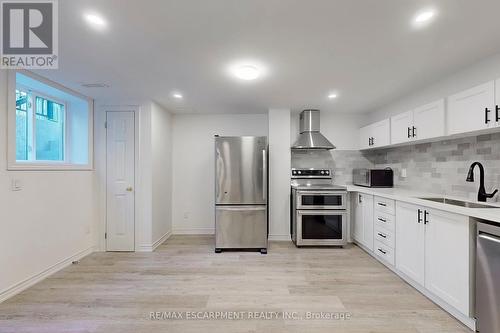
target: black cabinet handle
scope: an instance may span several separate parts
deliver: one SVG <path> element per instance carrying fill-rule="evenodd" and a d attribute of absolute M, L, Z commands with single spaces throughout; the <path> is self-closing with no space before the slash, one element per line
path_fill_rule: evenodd
<path fill-rule="evenodd" d="M 386 207 L 387 205 L 384 203 L 378 202 L 377 204 L 380 206 Z"/>
<path fill-rule="evenodd" d="M 412 128 L 408 127 L 408 133 L 407 131 L 408 135 L 408 138 L 411 138 L 411 129 Z"/>
<path fill-rule="evenodd" d="M 500 106 L 498 105 L 496 105 L 496 121 L 499 122 L 500 122 Z"/>
<path fill-rule="evenodd" d="M 372 137 L 372 145 L 374 145 L 375 139 L 376 138 Z"/>
<path fill-rule="evenodd" d="M 387 252 L 379 248 L 378 247 L 378 251 L 384 254 L 384 255 L 388 253 Z"/>
<path fill-rule="evenodd" d="M 416 128 L 414 125 L 412 128 L 412 136 L 415 137 L 416 137 Z"/>
<path fill-rule="evenodd" d="M 387 238 L 387 236 L 381 233 L 378 233 L 378 235 L 384 238 Z"/>
<path fill-rule="evenodd" d="M 358 199 L 359 203 L 362 203 L 362 196 L 360 195 L 358 196 L 359 200 Z"/>
<path fill-rule="evenodd" d="M 428 224 L 429 222 L 427 218 L 429 214 L 428 211 L 425 210 L 424 213 L 424 224 Z"/>
<path fill-rule="evenodd" d="M 488 116 L 489 112 L 490 112 L 492 111 L 487 108 L 485 108 L 485 124 L 488 124 L 490 121 Z"/>
<path fill-rule="evenodd" d="M 418 223 L 421 223 L 422 222 L 421 213 L 422 215 L 422 210 L 418 209 Z"/>
<path fill-rule="evenodd" d="M 387 221 L 387 220 L 382 218 L 378 218 L 379 221 L 386 223 Z"/>

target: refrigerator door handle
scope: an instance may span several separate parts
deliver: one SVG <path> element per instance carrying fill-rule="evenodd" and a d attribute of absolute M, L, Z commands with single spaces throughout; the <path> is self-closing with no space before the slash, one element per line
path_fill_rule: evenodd
<path fill-rule="evenodd" d="M 266 154 L 266 150 L 262 150 L 263 164 L 262 186 L 263 192 L 263 200 L 265 201 L 267 197 L 267 167 Z"/>

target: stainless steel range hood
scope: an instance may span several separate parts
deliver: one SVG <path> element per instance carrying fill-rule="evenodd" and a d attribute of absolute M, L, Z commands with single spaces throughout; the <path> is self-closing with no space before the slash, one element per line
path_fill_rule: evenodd
<path fill-rule="evenodd" d="M 292 149 L 321 149 L 328 150 L 336 148 L 329 140 L 320 133 L 320 110 L 309 109 L 307 110 L 303 110 L 300 115 L 300 133 L 299 137 L 295 143 L 293 144 Z"/>

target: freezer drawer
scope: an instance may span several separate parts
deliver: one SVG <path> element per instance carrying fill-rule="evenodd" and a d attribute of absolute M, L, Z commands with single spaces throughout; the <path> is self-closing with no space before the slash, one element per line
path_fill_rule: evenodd
<path fill-rule="evenodd" d="M 267 244 L 268 227 L 267 222 L 267 208 L 264 204 L 260 206 L 216 206 L 216 249 L 241 248 L 267 249 Z"/>

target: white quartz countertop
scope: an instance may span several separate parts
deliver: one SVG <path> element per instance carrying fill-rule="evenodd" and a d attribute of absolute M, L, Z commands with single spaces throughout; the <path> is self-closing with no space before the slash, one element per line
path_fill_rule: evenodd
<path fill-rule="evenodd" d="M 450 199 L 461 200 L 471 202 L 478 202 L 462 198 L 426 192 L 411 191 L 411 190 L 399 188 L 370 188 L 348 184 L 346 187 L 349 192 L 356 192 L 374 195 L 389 199 L 413 204 L 458 214 L 500 223 L 500 205 L 497 203 L 486 203 L 493 206 L 490 208 L 469 208 L 420 199 L 420 198 L 425 197 L 431 198 L 434 197 L 445 197 Z"/>

